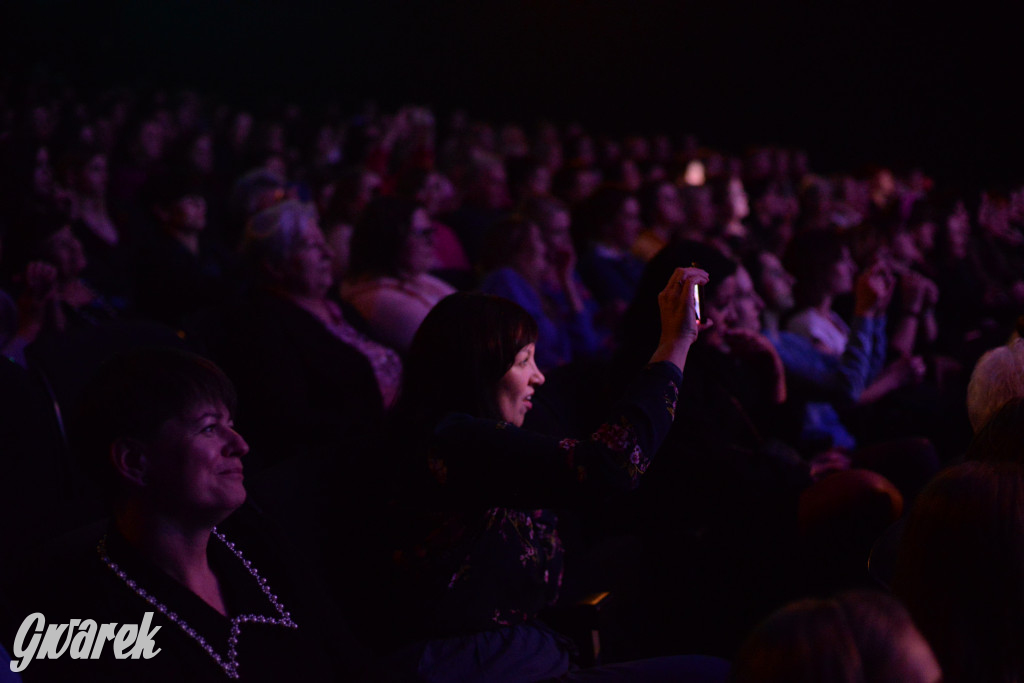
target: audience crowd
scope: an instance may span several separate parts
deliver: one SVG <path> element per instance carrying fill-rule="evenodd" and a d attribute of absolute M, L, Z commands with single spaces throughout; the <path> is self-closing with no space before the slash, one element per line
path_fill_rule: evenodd
<path fill-rule="evenodd" d="M 576 124 L 487 122 L 457 111 L 442 120 L 422 105 L 351 113 L 332 105 L 253 109 L 188 90 L 147 92 L 121 88 L 89 92 L 39 79 L 0 91 L 0 526 L 7 546 L 0 568 L 0 661 L 25 659 L 21 626 L 28 615 L 136 623 L 150 609 L 168 662 L 34 660 L 14 675 L 27 680 L 159 680 L 280 679 L 325 680 L 529 680 L 965 681 L 1022 679 L 1024 504 L 1024 432 L 1017 417 L 1024 391 L 1024 342 L 1016 341 L 1024 312 L 1024 186 L 1007 185 L 964 197 L 921 173 L 878 167 L 821 175 L 801 149 L 758 145 L 738 154 L 700 146 L 692 136 L 599 136 Z"/>

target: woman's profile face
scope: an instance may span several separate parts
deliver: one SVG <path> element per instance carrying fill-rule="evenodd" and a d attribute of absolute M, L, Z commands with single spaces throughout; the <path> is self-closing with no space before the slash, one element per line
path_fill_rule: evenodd
<path fill-rule="evenodd" d="M 835 295 L 847 293 L 853 290 L 854 281 L 857 267 L 852 257 L 848 248 L 843 247 L 841 254 L 840 259 L 834 263 L 829 272 L 828 279 L 826 285 L 831 294 Z"/>
<path fill-rule="evenodd" d="M 657 201 L 658 211 L 663 222 L 671 226 L 675 226 L 684 223 L 685 219 L 682 202 L 678 190 L 674 184 L 666 182 L 661 184 L 657 192 Z"/>
<path fill-rule="evenodd" d="M 103 195 L 106 191 L 108 180 L 108 172 L 107 159 L 105 155 L 99 154 L 91 158 L 81 170 L 79 177 L 80 189 L 84 194 L 91 195 Z"/>
<path fill-rule="evenodd" d="M 637 239 L 643 227 L 640 218 L 640 209 L 638 201 L 634 198 L 630 197 L 623 203 L 612 227 L 611 238 L 614 244 L 621 249 L 629 249 Z"/>
<path fill-rule="evenodd" d="M 436 262 L 435 247 L 433 237 L 434 229 L 428 214 L 425 209 L 417 209 L 412 213 L 410 230 L 407 236 L 401 265 L 407 275 L 414 276 L 425 273 L 434 268 Z"/>
<path fill-rule="evenodd" d="M 47 239 L 45 246 L 48 255 L 57 269 L 59 278 L 65 281 L 73 280 L 83 272 L 87 264 L 85 253 L 81 243 L 73 233 L 70 226 L 64 226 Z"/>
<path fill-rule="evenodd" d="M 511 367 L 499 381 L 497 389 L 497 402 L 502 419 L 516 426 L 522 426 L 527 412 L 532 408 L 532 400 L 535 388 L 543 384 L 546 379 L 537 367 L 535 360 L 535 346 L 532 342 L 519 350 Z"/>
<path fill-rule="evenodd" d="M 301 296 L 322 297 L 328 292 L 333 282 L 333 254 L 321 231 L 315 217 L 304 217 L 302 221 L 299 234 L 287 257 L 283 271 L 283 286 L 289 293 Z"/>
<path fill-rule="evenodd" d="M 530 225 L 529 235 L 520 249 L 515 262 L 516 269 L 528 278 L 533 277 L 539 277 L 547 268 L 547 249 L 539 228 L 535 225 Z"/>
<path fill-rule="evenodd" d="M 230 413 L 222 403 L 203 401 L 182 414 L 166 421 L 151 444 L 144 449 L 145 494 L 162 509 L 182 514 L 206 513 L 215 517 L 225 517 L 244 503 L 246 495 L 241 457 L 249 451 L 248 445 L 234 429 Z"/>

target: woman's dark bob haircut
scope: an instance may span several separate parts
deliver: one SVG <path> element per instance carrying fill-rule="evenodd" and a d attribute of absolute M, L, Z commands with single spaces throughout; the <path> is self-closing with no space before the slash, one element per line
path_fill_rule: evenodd
<path fill-rule="evenodd" d="M 102 365 L 84 390 L 72 427 L 71 436 L 84 460 L 104 487 L 111 485 L 113 472 L 109 460 L 110 447 L 117 439 L 130 438 L 151 444 L 165 423 L 170 419 L 186 415 L 189 410 L 205 403 L 222 404 L 232 414 L 236 407 L 236 392 L 230 380 L 214 363 L 198 355 L 167 347 L 138 348 L 115 356 Z"/>
<path fill-rule="evenodd" d="M 498 382 L 512 366 L 517 353 L 525 346 L 537 341 L 538 327 L 532 316 L 516 303 L 500 297 L 476 293 L 455 293 L 440 301 L 429 313 L 414 336 L 404 370 L 404 383 L 399 412 L 418 426 L 428 428 L 447 413 L 459 412 L 482 418 L 502 419 L 497 403 Z"/>
<path fill-rule="evenodd" d="M 415 200 L 390 197 L 376 198 L 368 204 L 355 225 L 351 241 L 350 268 L 354 277 L 399 277 L 403 268 L 405 246 L 412 228 L 412 215 L 423 206 Z"/>

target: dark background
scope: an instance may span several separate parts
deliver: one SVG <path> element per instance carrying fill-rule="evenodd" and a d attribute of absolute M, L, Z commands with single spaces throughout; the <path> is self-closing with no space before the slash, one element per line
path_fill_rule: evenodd
<path fill-rule="evenodd" d="M 21 74 L 40 61 L 78 85 L 191 86 L 246 104 L 337 99 L 350 108 L 371 97 L 386 108 L 405 103 L 429 104 L 442 114 L 455 105 L 496 122 L 579 121 L 593 132 L 695 133 L 701 142 L 738 153 L 751 144 L 774 143 L 804 147 L 817 171 L 853 170 L 872 161 L 905 170 L 917 165 L 945 184 L 972 188 L 1016 181 L 1024 134 L 1020 93 L 1024 47 L 1019 19 L 1008 10 L 977 5 L 921 10 L 868 1 L 848 6 L 833 3 L 617 2 L 594 0 L 326 3 L 255 0 L 39 0 L 4 4 L 1 53 L 7 74 Z"/>

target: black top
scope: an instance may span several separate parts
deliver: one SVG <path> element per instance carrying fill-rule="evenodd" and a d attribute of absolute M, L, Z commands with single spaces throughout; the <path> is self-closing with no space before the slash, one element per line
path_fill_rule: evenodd
<path fill-rule="evenodd" d="M 151 659 L 115 659 L 111 642 L 105 643 L 99 659 L 72 659 L 67 651 L 59 659 L 33 660 L 21 674 L 25 681 L 231 681 L 228 670 L 233 668 L 241 681 L 316 681 L 349 680 L 359 672 L 344 671 L 346 663 L 359 661 L 358 650 L 340 622 L 324 602 L 300 561 L 269 534 L 263 521 L 246 507 L 220 526 L 223 535 L 264 580 L 287 617 L 282 616 L 243 561 L 223 541 L 211 536 L 208 553 L 212 569 L 217 573 L 230 617 L 225 617 L 141 555 L 110 526 L 103 541 L 109 564 L 98 551 L 99 537 L 72 551 L 63 551 L 58 559 L 14 584 L 9 594 L 14 618 L 8 620 L 2 642 L 13 658 L 16 629 L 27 615 L 41 611 L 48 625 L 90 619 L 98 624 L 142 624 L 147 612 L 152 612 L 150 633 L 158 653 Z M 234 624 L 238 620 L 236 668 L 219 664 L 186 629 L 193 629 L 225 663 L 231 662 L 229 641 Z M 165 609 L 153 605 L 139 594 L 143 590 Z M 177 615 L 177 623 L 166 615 L 169 611 Z M 120 577 L 111 564 L 125 574 Z"/>

